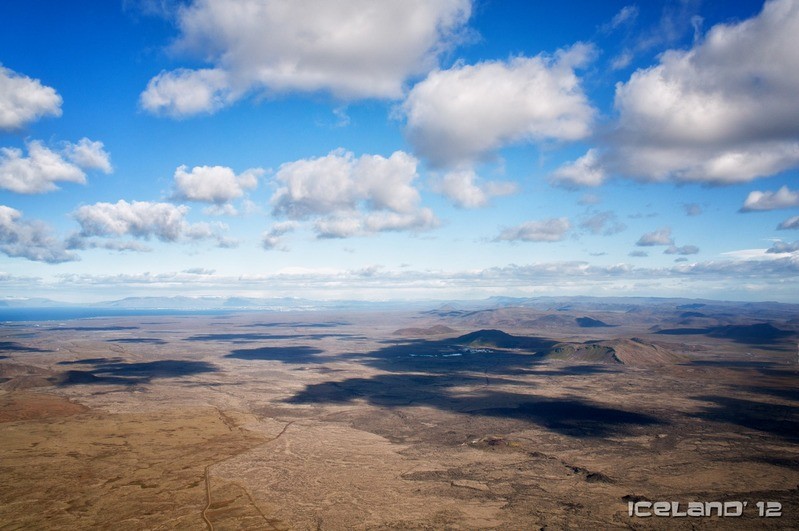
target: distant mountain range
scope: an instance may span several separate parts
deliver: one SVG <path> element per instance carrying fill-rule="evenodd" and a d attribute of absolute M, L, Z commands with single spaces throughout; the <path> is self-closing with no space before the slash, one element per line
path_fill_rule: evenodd
<path fill-rule="evenodd" d="M 431 306 L 432 302 L 374 301 L 340 300 L 330 301 L 322 301 L 290 297 L 280 298 L 216 297 L 209 296 L 199 297 L 176 296 L 170 297 L 156 297 L 128 297 L 122 299 L 89 303 L 78 303 L 59 301 L 43 298 L 12 298 L 0 299 L 0 308 L 95 308 L 137 310 L 162 309 L 191 311 L 212 310 L 258 310 L 293 311 L 334 309 L 351 310 L 373 308 L 390 309 L 394 308 L 401 309 L 412 308 L 426 309 Z"/>
<path fill-rule="evenodd" d="M 0 299 L 0 307 L 9 308 L 91 308 L 199 310 L 273 310 L 277 311 L 337 309 L 352 310 L 376 308 L 381 309 L 417 309 L 429 315 L 439 317 L 465 317 L 474 312 L 502 309 L 509 311 L 519 308 L 531 309 L 554 313 L 589 312 L 635 313 L 645 311 L 682 311 L 684 316 L 697 316 L 712 312 L 725 312 L 756 314 L 760 312 L 777 313 L 796 318 L 799 314 L 799 304 L 791 304 L 771 302 L 740 302 L 673 298 L 627 297 L 541 297 L 529 298 L 495 297 L 479 300 L 435 301 L 372 301 L 342 300 L 324 301 L 290 297 L 276 298 L 230 297 L 203 296 L 199 297 L 179 296 L 155 297 L 131 297 L 115 300 L 90 303 L 72 303 L 42 298 L 10 298 Z M 581 318 L 580 325 L 584 327 L 607 326 L 604 322 Z"/>

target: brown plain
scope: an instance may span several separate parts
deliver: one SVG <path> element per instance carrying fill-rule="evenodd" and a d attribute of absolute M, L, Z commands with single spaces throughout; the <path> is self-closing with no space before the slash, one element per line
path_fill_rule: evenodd
<path fill-rule="evenodd" d="M 678 324 L 676 314 L 594 312 L 591 316 L 606 327 L 560 312 L 505 308 L 484 313 L 379 312 L 365 313 L 247 313 L 219 316 L 108 318 L 46 324 L 6 324 L 0 332 L 0 529 L 765 529 L 795 529 L 799 524 L 799 392 L 796 363 L 796 326 L 789 317 L 775 316 L 766 327 L 761 319 Z M 740 500 L 749 502 L 743 518 L 630 518 L 626 503 L 637 500 L 712 501 Z M 757 501 L 780 501 L 782 518 L 759 518 L 753 507 Z"/>

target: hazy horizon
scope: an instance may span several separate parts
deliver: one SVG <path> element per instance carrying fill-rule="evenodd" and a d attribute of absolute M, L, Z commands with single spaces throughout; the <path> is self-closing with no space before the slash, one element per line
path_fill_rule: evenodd
<path fill-rule="evenodd" d="M 793 0 L 730 2 L 566 2 L 555 5 L 461 0 L 383 4 L 353 0 L 330 10 L 266 2 L 237 10 L 218 0 L 96 2 L 85 8 L 38 0 L 0 5 L 0 289 L 5 297 L 39 297 L 84 302 L 153 295 L 291 297 L 318 299 L 438 300 L 551 295 L 698 297 L 722 300 L 799 302 L 799 99 L 799 54 L 793 41 L 799 24 L 799 3 Z"/>

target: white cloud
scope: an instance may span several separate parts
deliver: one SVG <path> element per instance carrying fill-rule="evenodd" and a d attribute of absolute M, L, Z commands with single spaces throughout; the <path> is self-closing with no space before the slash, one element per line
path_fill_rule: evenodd
<path fill-rule="evenodd" d="M 81 237 L 79 234 L 73 234 L 66 242 L 67 249 L 71 250 L 104 249 L 122 252 L 126 251 L 141 252 L 151 252 L 153 248 L 136 241 L 126 241 L 112 240 L 100 241 Z"/>
<path fill-rule="evenodd" d="M 295 230 L 298 226 L 297 222 L 291 221 L 275 223 L 270 230 L 264 233 L 262 237 L 262 247 L 267 250 L 275 249 L 282 241 L 282 236 Z"/>
<path fill-rule="evenodd" d="M 67 250 L 64 242 L 53 236 L 49 227 L 40 221 L 28 221 L 22 219 L 22 212 L 6 206 L 0 205 L 0 252 L 12 257 L 22 257 L 30 260 L 51 263 L 57 263 L 78 260 L 77 256 Z"/>
<path fill-rule="evenodd" d="M 161 73 L 151 80 L 140 101 L 147 111 L 174 116 L 213 112 L 252 92 L 276 93 L 293 91 L 308 92 L 326 91 L 341 99 L 378 98 L 397 98 L 402 95 L 404 82 L 410 76 L 421 74 L 436 66 L 438 56 L 458 42 L 459 34 L 471 13 L 471 2 L 467 0 L 406 0 L 401 2 L 364 0 L 347 0 L 332 2 L 313 0 L 196 0 L 176 11 L 180 35 L 171 48 L 174 53 L 196 57 L 211 64 L 213 68 L 197 70 L 180 69 Z"/>
<path fill-rule="evenodd" d="M 319 238 L 343 238 L 355 236 L 361 234 L 363 229 L 363 221 L 359 215 L 355 214 L 348 216 L 332 216 L 320 219 L 315 222 L 314 228 Z"/>
<path fill-rule="evenodd" d="M 0 65 L 0 130 L 13 130 L 18 129 L 44 116 L 61 116 L 62 97 L 52 88 L 44 85 L 38 80 L 22 75 Z"/>
<path fill-rule="evenodd" d="M 749 193 L 740 212 L 765 211 L 789 208 L 799 206 L 799 191 L 792 191 L 787 186 L 783 186 L 777 192 L 769 192 L 753 191 Z"/>
<path fill-rule="evenodd" d="M 437 227 L 439 222 L 433 212 L 428 208 L 421 208 L 415 211 L 407 213 L 380 211 L 367 214 L 364 219 L 363 224 L 367 233 L 373 232 L 394 231 L 422 231 Z"/>
<path fill-rule="evenodd" d="M 344 210 L 353 210 L 364 200 L 371 208 L 388 209 L 398 212 L 409 212 L 415 209 L 420 200 L 419 192 L 410 184 L 418 177 L 416 169 L 418 162 L 415 158 L 401 151 L 397 151 L 387 158 L 377 155 L 364 155 L 357 158 L 350 152 L 338 149 L 324 157 L 303 159 L 281 165 L 275 177 L 276 181 L 282 185 L 272 197 L 273 213 L 295 219 L 302 219 L 312 215 L 322 215 Z"/>
<path fill-rule="evenodd" d="M 701 41 L 687 51 L 671 50 L 662 54 L 657 66 L 636 71 L 628 82 L 616 85 L 615 105 L 620 115 L 618 127 L 610 149 L 602 157 L 608 170 L 646 181 L 674 181 L 720 184 L 740 183 L 777 173 L 799 165 L 799 71 L 799 49 L 793 44 L 799 28 L 799 3 L 791 0 L 775 0 L 766 3 L 760 15 L 740 23 L 715 25 Z"/>
<path fill-rule="evenodd" d="M 568 218 L 562 217 L 536 221 L 530 221 L 517 226 L 504 229 L 495 239 L 495 241 L 515 241 L 538 242 L 553 242 L 562 240 L 567 232 L 571 228 L 571 224 Z"/>
<path fill-rule="evenodd" d="M 509 144 L 553 140 L 575 140 L 589 136 L 595 113 L 583 92 L 574 69 L 587 63 L 594 53 L 593 46 L 577 44 L 568 49 L 558 51 L 554 56 L 518 57 L 505 61 L 489 61 L 471 65 L 456 64 L 452 69 L 434 71 L 413 87 L 402 106 L 402 111 L 406 118 L 406 134 L 417 152 L 438 167 L 450 167 L 474 162 Z"/>
<path fill-rule="evenodd" d="M 433 181 L 433 189 L 451 200 L 454 205 L 463 208 L 475 208 L 485 206 L 491 197 L 509 195 L 517 191 L 517 187 L 514 183 L 493 181 L 481 182 L 479 177 L 472 168 L 465 168 L 445 173 L 442 177 Z"/>
<path fill-rule="evenodd" d="M 175 199 L 204 202 L 222 205 L 244 195 L 246 191 L 257 187 L 259 177 L 264 174 L 264 170 L 257 168 L 249 169 L 237 176 L 231 168 L 220 166 L 197 166 L 188 171 L 187 165 L 180 165 L 174 173 L 175 189 Z"/>
<path fill-rule="evenodd" d="M 19 193 L 31 194 L 58 190 L 57 182 L 70 182 L 83 184 L 87 181 L 84 170 L 95 169 L 108 173 L 112 171 L 108 153 L 104 151 L 102 143 L 83 138 L 76 144 L 67 142 L 60 152 L 53 151 L 38 141 L 34 140 L 27 142 L 28 157 L 24 156 L 22 149 L 12 148 L 0 148 L 0 188 Z"/>
<path fill-rule="evenodd" d="M 648 253 L 646 251 L 638 250 L 634 250 L 630 252 L 627 254 L 631 257 L 648 257 Z"/>
<path fill-rule="evenodd" d="M 799 229 L 799 216 L 794 216 L 780 223 L 777 228 L 780 230 L 793 229 Z"/>
<path fill-rule="evenodd" d="M 104 144 L 99 141 L 92 141 L 87 138 L 83 138 L 75 144 L 67 143 L 63 151 L 66 158 L 81 169 L 92 169 L 99 170 L 107 174 L 112 172 L 113 168 L 110 162 L 110 156 L 104 149 Z"/>
<path fill-rule="evenodd" d="M 636 243 L 637 246 L 657 246 L 666 245 L 670 246 L 674 244 L 671 228 L 665 227 L 655 231 L 642 235 Z"/>
<path fill-rule="evenodd" d="M 216 239 L 222 245 L 230 244 L 219 234 L 227 227 L 221 224 L 196 223 L 192 224 L 184 219 L 190 208 L 183 205 L 178 206 L 168 203 L 160 203 L 119 200 L 116 204 L 103 202 L 82 206 L 72 214 L 81 226 L 80 238 L 100 237 L 104 238 L 127 236 L 144 239 L 156 238 L 165 242 L 174 242 L 184 240 Z"/>
<path fill-rule="evenodd" d="M 581 157 L 572 162 L 563 165 L 554 172 L 551 177 L 551 182 L 556 185 L 572 189 L 580 187 L 595 187 L 601 185 L 605 180 L 607 176 L 605 171 L 600 163 L 597 149 L 590 149 Z"/>
<path fill-rule="evenodd" d="M 203 214 L 210 216 L 239 216 L 239 211 L 233 204 L 229 203 L 224 203 L 222 204 L 212 204 L 202 209 Z"/>
<path fill-rule="evenodd" d="M 377 155 L 364 155 L 358 157 L 340 148 L 323 157 L 298 160 L 281 165 L 274 177 L 279 186 L 271 198 L 274 216 L 296 220 L 315 220 L 314 226 L 319 237 L 343 237 L 390 230 L 423 230 L 437 225 L 437 220 L 429 209 L 420 208 L 421 196 L 412 183 L 417 179 L 417 159 L 399 150 L 387 158 Z"/>
<path fill-rule="evenodd" d="M 228 75 L 224 71 L 217 69 L 202 69 L 198 70 L 178 69 L 173 71 L 163 71 L 149 81 L 146 89 L 140 96 L 140 105 L 146 110 L 157 115 L 162 115 L 178 118 L 203 113 L 212 113 L 234 101 L 239 95 L 233 92 L 229 85 Z"/>
<path fill-rule="evenodd" d="M 553 261 L 479 269 L 431 270 L 393 269 L 370 265 L 344 270 L 321 266 L 314 268 L 286 268 L 278 272 L 252 275 L 195 274 L 188 272 L 170 272 L 127 274 L 66 274 L 56 276 L 55 284 L 61 293 L 77 289 L 84 293 L 110 287 L 115 292 L 150 294 L 157 289 L 160 294 L 201 293 L 224 296 L 264 293 L 265 289 L 276 296 L 303 297 L 322 299 L 346 299 L 357 293 L 360 298 L 382 299 L 397 298 L 463 298 L 465 293 L 475 299 L 498 293 L 511 293 L 519 296 L 585 294 L 617 296 L 621 294 L 674 297 L 679 296 L 692 297 L 713 295 L 717 298 L 748 298 L 779 297 L 784 300 L 793 301 L 799 287 L 799 256 L 783 254 L 768 260 L 724 260 L 692 263 L 686 261 L 667 267 L 640 267 L 627 263 L 598 266 L 582 261 Z M 781 289 L 775 294 L 773 281 L 779 281 Z M 757 285 L 752 292 L 748 285 Z"/>
<path fill-rule="evenodd" d="M 429 208 L 421 208 L 414 212 L 404 213 L 381 211 L 369 213 L 361 213 L 339 214 L 319 219 L 313 224 L 319 238 L 343 238 L 368 235 L 378 232 L 386 232 L 407 231 L 416 232 L 429 230 L 438 226 L 440 222 Z"/>
<path fill-rule="evenodd" d="M 0 274 L 0 280 L 8 296 L 47 296 L 57 292 L 63 298 L 67 293 L 84 300 L 107 300 L 113 292 L 113 297 L 157 294 L 163 296 L 179 295 L 242 296 L 261 297 L 267 291 L 271 297 L 300 297 L 319 300 L 383 300 L 478 299 L 505 293 L 518 297 L 580 295 L 687 297 L 701 297 L 722 300 L 778 300 L 794 302 L 799 291 L 799 253 L 768 254 L 761 248 L 762 256 L 752 259 L 743 257 L 699 262 L 687 261 L 662 267 L 642 267 L 635 264 L 646 260 L 628 258 L 626 262 L 598 265 L 583 261 L 545 261 L 486 268 L 475 268 L 465 264 L 463 268 L 414 270 L 406 265 L 374 267 L 382 261 L 371 257 L 346 269 L 336 268 L 328 264 L 318 264 L 313 267 L 284 267 L 272 272 L 252 274 L 226 274 L 218 272 L 171 271 L 157 268 L 148 273 L 58 274 L 47 280 L 23 278 Z M 775 291 L 775 281 L 781 287 Z"/>

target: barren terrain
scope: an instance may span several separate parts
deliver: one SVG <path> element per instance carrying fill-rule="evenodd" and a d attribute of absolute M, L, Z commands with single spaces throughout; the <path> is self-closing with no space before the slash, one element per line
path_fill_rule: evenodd
<path fill-rule="evenodd" d="M 792 307 L 681 308 L 631 304 L 626 307 L 505 307 L 475 311 L 443 307 L 428 311 L 246 313 L 213 315 L 103 318 L 0 325 L 0 529 L 104 528 L 109 529 L 657 529 L 791 529 L 799 522 L 799 394 L 797 364 L 797 314 Z M 741 518 L 644 518 L 628 516 L 628 501 L 747 501 Z M 757 501 L 781 502 L 782 517 L 758 518 Z"/>

